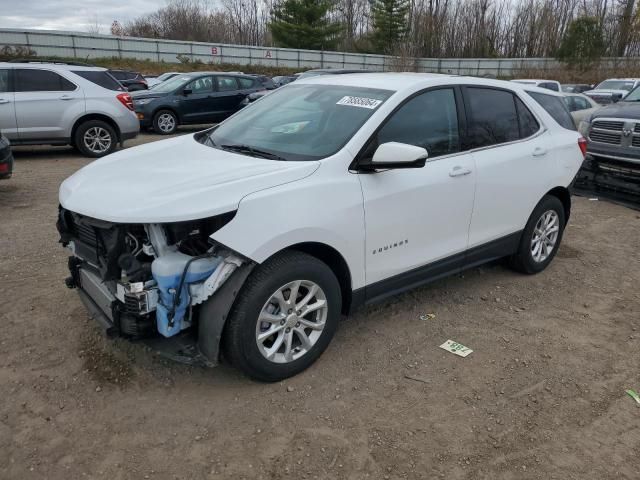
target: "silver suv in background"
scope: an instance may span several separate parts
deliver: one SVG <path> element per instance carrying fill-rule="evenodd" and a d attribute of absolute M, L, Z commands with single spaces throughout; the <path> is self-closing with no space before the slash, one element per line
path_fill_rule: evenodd
<path fill-rule="evenodd" d="M 54 145 L 74 145 L 84 156 L 101 157 L 114 151 L 118 144 L 135 137 L 139 132 L 139 122 L 135 114 L 131 97 L 115 79 L 102 68 L 71 64 L 24 62 L 0 62 L 0 129 L 13 145 L 49 144 Z"/>

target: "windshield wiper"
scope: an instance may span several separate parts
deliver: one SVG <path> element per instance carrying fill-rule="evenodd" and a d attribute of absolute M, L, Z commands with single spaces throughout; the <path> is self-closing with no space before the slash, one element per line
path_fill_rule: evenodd
<path fill-rule="evenodd" d="M 248 145 L 234 144 L 224 144 L 219 146 L 221 149 L 240 153 L 246 153 L 252 156 L 275 160 L 286 161 L 286 159 L 280 156 L 263 150 L 257 149 Z"/>

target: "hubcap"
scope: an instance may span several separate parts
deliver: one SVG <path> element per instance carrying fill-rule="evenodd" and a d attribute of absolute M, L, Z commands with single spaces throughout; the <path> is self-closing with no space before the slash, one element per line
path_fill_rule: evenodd
<path fill-rule="evenodd" d="M 101 127 L 91 127 L 84 133 L 84 144 L 89 150 L 95 153 L 102 153 L 106 151 L 110 148 L 112 141 L 111 134 L 105 129 Z"/>
<path fill-rule="evenodd" d="M 175 117 L 168 113 L 164 113 L 159 116 L 158 121 L 158 125 L 161 131 L 166 132 L 170 132 L 174 130 L 176 125 Z"/>
<path fill-rule="evenodd" d="M 264 357 L 275 363 L 288 363 L 298 359 L 311 350 L 322 334 L 326 323 L 328 308 L 326 297 L 322 289 L 313 282 L 305 280 L 297 280 L 283 286 L 273 293 L 260 312 L 256 327 L 256 342 L 259 350 Z"/>
<path fill-rule="evenodd" d="M 554 210 L 548 210 L 541 216 L 535 226 L 531 243 L 531 252 L 533 260 L 539 263 L 544 262 L 552 253 L 556 245 L 559 232 L 559 216 Z"/>

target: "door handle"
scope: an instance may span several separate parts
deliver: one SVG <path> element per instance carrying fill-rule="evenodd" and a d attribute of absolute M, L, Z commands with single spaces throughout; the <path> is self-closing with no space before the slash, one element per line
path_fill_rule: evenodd
<path fill-rule="evenodd" d="M 451 177 L 456 177 L 463 176 L 467 175 L 471 173 L 471 170 L 469 169 L 464 168 L 460 166 L 455 166 L 449 173 L 450 178 Z"/>
<path fill-rule="evenodd" d="M 61 100 L 72 100 L 73 98 L 73 97 L 66 95 L 64 95 L 58 98 Z"/>
<path fill-rule="evenodd" d="M 4 99 L 0 99 L 0 104 L 5 104 L 10 103 L 10 100 Z"/>
<path fill-rule="evenodd" d="M 536 147 L 533 152 L 533 156 L 540 157 L 538 156 L 543 156 L 547 154 L 547 150 L 545 148 L 541 147 Z"/>

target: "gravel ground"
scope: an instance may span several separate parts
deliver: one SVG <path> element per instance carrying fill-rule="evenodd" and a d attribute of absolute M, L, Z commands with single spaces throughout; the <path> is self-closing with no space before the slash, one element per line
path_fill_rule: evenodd
<path fill-rule="evenodd" d="M 328 350 L 311 369 L 285 382 L 265 385 L 251 381 L 226 365 L 210 370 L 176 365 L 155 356 L 139 344 L 105 339 L 87 315 L 76 293 L 65 288 L 66 260 L 54 226 L 59 182 L 89 162 L 67 148 L 16 148 L 16 174 L 11 180 L 0 182 L 0 290 L 2 294 L 0 349 L 0 479 L 306 479 L 638 479 L 640 468 L 640 408 L 623 390 L 640 387 L 640 214 L 606 202 L 575 198 L 572 218 L 557 258 L 546 271 L 536 276 L 521 276 L 496 263 L 432 284 L 346 318 Z M 462 359 L 438 348 L 447 338 L 459 341 L 475 351 Z M 151 135 L 141 135 L 132 145 L 158 139 Z"/>

